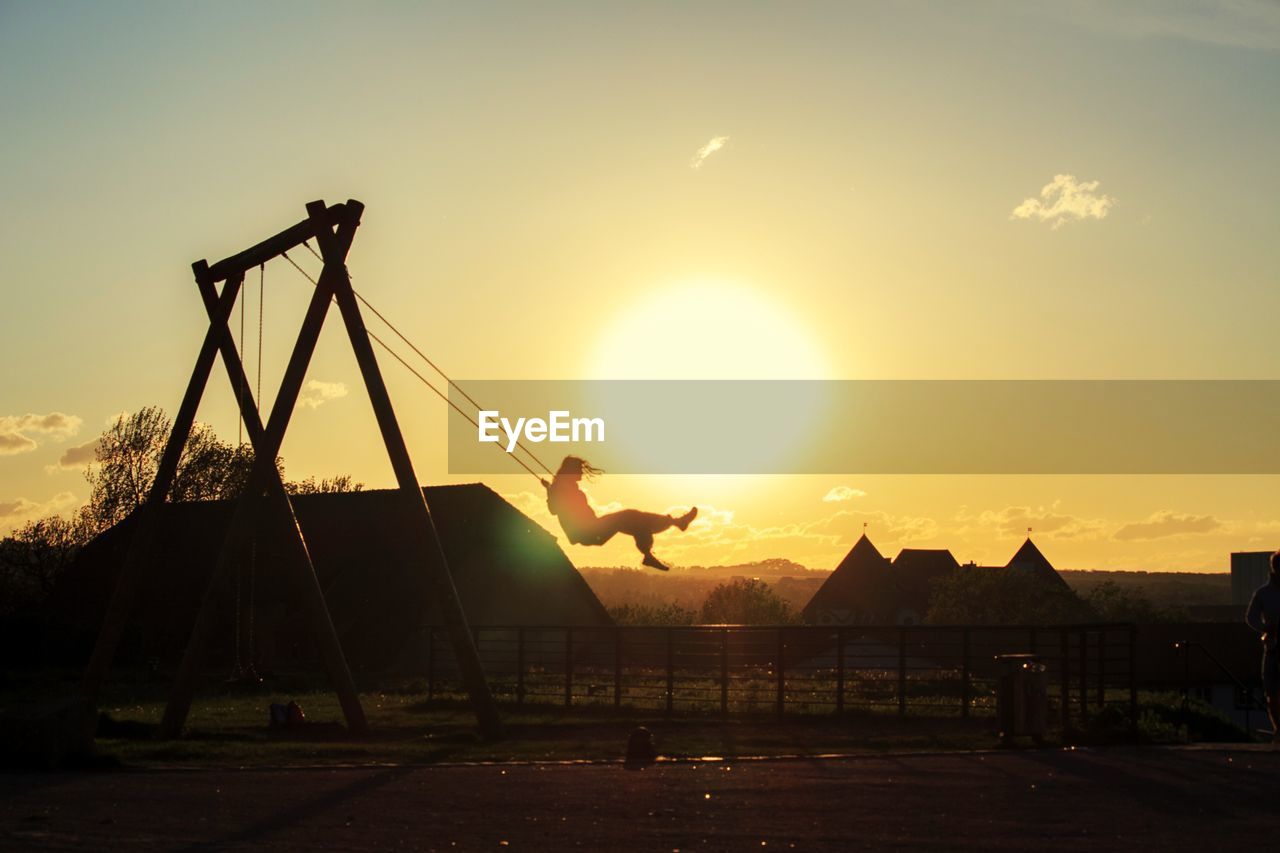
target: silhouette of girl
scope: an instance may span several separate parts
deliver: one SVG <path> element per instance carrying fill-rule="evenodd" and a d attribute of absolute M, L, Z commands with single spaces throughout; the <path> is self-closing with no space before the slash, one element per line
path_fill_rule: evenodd
<path fill-rule="evenodd" d="M 673 527 L 685 530 L 698 514 L 695 506 L 679 517 L 628 509 L 597 516 L 579 485 L 583 478 L 591 479 L 604 472 L 578 456 L 566 456 L 551 482 L 541 481 L 547 490 L 547 509 L 557 517 L 569 541 L 574 544 L 594 546 L 602 545 L 619 533 L 633 537 L 637 548 L 644 555 L 642 565 L 667 572 L 670 568 L 661 562 L 652 554 L 654 535 Z"/>

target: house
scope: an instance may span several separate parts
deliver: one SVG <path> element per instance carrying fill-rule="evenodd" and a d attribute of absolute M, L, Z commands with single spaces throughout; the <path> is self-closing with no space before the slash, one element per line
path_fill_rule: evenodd
<path fill-rule="evenodd" d="M 927 611 L 932 587 L 936 581 L 962 569 L 948 549 L 903 549 L 891 562 L 883 556 L 864 533 L 802 611 L 803 620 L 811 624 L 889 624 L 908 625 L 919 624 Z M 1070 588 L 1029 537 L 1003 568 L 1030 573 L 1048 584 Z M 963 566 L 964 570 L 981 570 L 987 568 L 970 563 Z"/>
<path fill-rule="evenodd" d="M 1022 545 L 1004 568 L 1022 571 L 1031 574 L 1053 586 L 1058 586 L 1065 590 L 1071 589 L 1067 583 L 1028 536 Z"/>
<path fill-rule="evenodd" d="M 919 624 L 927 608 L 930 586 L 936 579 L 956 570 L 959 565 L 947 550 L 903 549 L 892 562 L 884 557 L 864 533 L 827 580 L 812 597 L 801 613 L 805 621 L 812 624 Z"/>
<path fill-rule="evenodd" d="M 416 517 L 398 490 L 377 490 L 335 494 L 300 495 L 291 499 L 350 667 L 358 671 L 394 669 L 422 655 L 423 626 L 441 624 L 425 568 L 415 558 Z M 471 626 L 606 626 L 614 624 L 601 603 L 550 534 L 483 484 L 427 487 L 423 490 L 462 604 Z M 118 657 L 121 661 L 173 663 L 184 649 L 234 509 L 233 501 L 166 504 L 162 509 L 155 559 L 141 585 Z M 295 582 L 285 574 L 283 533 L 263 527 L 238 572 L 231 592 L 219 604 L 218 623 L 223 625 L 210 661 L 232 661 L 238 627 L 248 621 L 259 666 L 266 668 L 314 659 L 314 648 Z M 88 543 L 51 595 L 44 657 L 72 663 L 87 659 L 132 537 L 133 516 Z"/>

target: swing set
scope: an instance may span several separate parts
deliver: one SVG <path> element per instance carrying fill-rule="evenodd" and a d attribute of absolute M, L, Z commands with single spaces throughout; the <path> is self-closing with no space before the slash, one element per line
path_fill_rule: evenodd
<path fill-rule="evenodd" d="M 220 355 L 237 402 L 242 429 L 255 455 L 244 491 L 235 506 L 170 693 L 159 731 L 161 738 L 179 737 L 185 725 L 201 671 L 217 631 L 217 606 L 234 578 L 236 622 L 234 679 L 259 681 L 253 663 L 253 602 L 257 568 L 256 539 L 263 525 L 273 525 L 285 535 L 281 565 L 301 600 L 319 647 L 319 658 L 338 697 L 350 734 L 361 734 L 369 727 L 318 580 L 308 546 L 275 463 L 331 303 L 336 301 L 400 491 L 412 513 L 414 557 L 424 567 L 458 661 L 461 678 L 483 736 L 501 737 L 502 723 L 371 343 L 375 342 L 472 424 L 476 420 L 365 325 L 360 306 L 367 308 L 467 401 L 482 408 L 354 288 L 345 263 L 364 209 L 358 200 L 331 205 L 317 200 L 306 205 L 307 218 L 244 251 L 213 264 L 200 260 L 191 266 L 210 323 L 148 495 L 138 511 L 133 535 L 81 686 L 81 694 L 94 701 L 99 696 L 148 567 L 154 562 L 161 507 L 165 503 L 215 361 Z M 261 421 L 262 310 L 266 263 L 283 257 L 315 287 L 266 424 Z M 239 299 L 246 275 L 256 266 L 259 271 L 257 383 L 251 392 L 240 354 L 244 344 L 244 301 Z M 315 278 L 287 254 L 302 245 L 323 264 Z M 239 348 L 228 324 L 238 300 L 241 306 Z M 242 577 L 248 564 L 248 621 L 241 617 Z M 518 455 L 509 456 L 541 482 L 541 476 Z M 521 443 L 520 449 L 549 475 L 551 471 Z M 248 651 L 247 663 L 241 656 L 242 634 Z"/>

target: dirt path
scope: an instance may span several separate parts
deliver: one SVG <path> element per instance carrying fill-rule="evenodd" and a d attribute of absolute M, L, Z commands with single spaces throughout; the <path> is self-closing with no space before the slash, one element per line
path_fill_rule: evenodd
<path fill-rule="evenodd" d="M 1252 749 L 1150 750 L 1052 751 L 660 765 L 637 773 L 616 765 L 356 768 L 349 769 L 148 771 L 0 776 L 0 847 L 8 849 L 238 849 L 450 850 L 455 849 L 719 850 L 980 849 L 984 850 L 1187 849 L 1274 847 L 1280 803 L 1280 752 Z"/>

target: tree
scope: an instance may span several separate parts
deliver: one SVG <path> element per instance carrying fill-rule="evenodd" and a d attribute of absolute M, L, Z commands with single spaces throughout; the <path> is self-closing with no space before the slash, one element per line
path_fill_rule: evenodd
<path fill-rule="evenodd" d="M 84 540 L 78 519 L 68 520 L 57 515 L 40 520 L 28 522 L 0 541 L 0 613 L 10 613 L 44 600 L 49 594 L 61 573 L 71 564 Z"/>
<path fill-rule="evenodd" d="M 161 457 L 173 424 L 161 407 L 149 406 L 131 415 L 121 415 L 100 435 L 94 463 L 84 473 L 92 491 L 84 515 L 91 536 L 119 522 L 144 503 L 156 475 Z M 190 501 L 234 498 L 244 492 L 254 461 L 254 453 L 250 445 L 233 446 L 220 440 L 208 425 L 196 422 L 187 438 L 168 497 L 171 501 Z M 277 458 L 277 467 L 283 475 L 283 463 Z"/>
<path fill-rule="evenodd" d="M 1103 581 L 1088 591 L 1084 599 L 1099 620 L 1110 622 L 1129 622 L 1141 624 L 1185 620 L 1185 613 L 1173 608 L 1162 608 L 1140 592 L 1124 588 L 1113 581 Z"/>
<path fill-rule="evenodd" d="M 695 611 L 682 607 L 675 603 L 651 604 L 628 603 L 607 608 L 610 615 L 618 625 L 669 626 L 692 625 L 696 616 Z"/>
<path fill-rule="evenodd" d="M 334 477 L 321 479 L 318 483 L 313 475 L 303 480 L 286 482 L 285 487 L 287 492 L 292 495 L 343 493 L 363 491 L 364 484 L 353 480 L 350 475 L 339 475 Z"/>
<path fill-rule="evenodd" d="M 709 593 L 700 610 L 700 622 L 707 624 L 740 624 L 769 625 L 786 624 L 796 621 L 796 616 L 788 602 L 781 598 L 764 582 L 757 579 L 737 578 L 728 583 L 721 583 Z"/>
<path fill-rule="evenodd" d="M 1042 625 L 1061 624 L 1088 620 L 1094 616 L 1087 604 L 1068 588 L 1017 568 L 964 568 L 938 579 L 933 586 L 925 622 L 935 624 L 998 625 Z"/>

